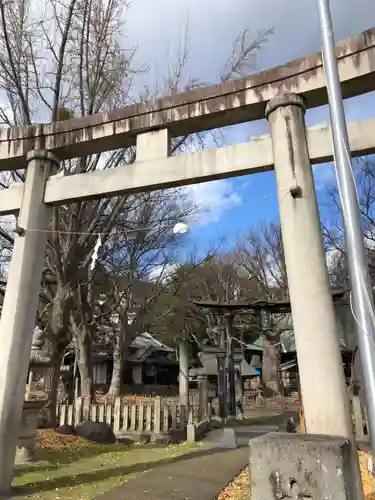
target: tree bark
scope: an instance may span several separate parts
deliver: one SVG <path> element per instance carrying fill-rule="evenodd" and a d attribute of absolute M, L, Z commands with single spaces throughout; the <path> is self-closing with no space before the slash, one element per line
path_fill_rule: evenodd
<path fill-rule="evenodd" d="M 108 395 L 112 397 L 117 397 L 121 394 L 122 384 L 122 378 L 124 366 L 123 351 L 123 341 L 120 334 L 119 336 L 118 334 L 113 346 L 113 367 L 110 386 L 109 388 Z"/>
<path fill-rule="evenodd" d="M 92 398 L 93 394 L 92 371 L 92 344 L 91 337 L 88 332 L 82 331 L 85 329 L 81 328 L 79 332 L 77 332 L 76 339 L 76 349 L 77 365 L 79 370 L 80 376 L 81 393 L 81 397 L 86 398 Z"/>
<path fill-rule="evenodd" d="M 117 397 L 121 395 L 123 384 L 123 379 L 124 367 L 126 362 L 128 358 L 128 353 L 133 337 L 128 330 L 128 325 L 122 324 L 121 331 L 116 333 L 116 337 L 113 346 L 113 368 L 110 386 L 109 388 L 108 395 L 112 397 Z"/>
<path fill-rule="evenodd" d="M 281 391 L 280 374 L 280 334 L 272 332 L 268 333 L 265 333 L 263 348 L 262 375 L 262 379 L 265 391 L 265 396 L 279 395 Z"/>
<path fill-rule="evenodd" d="M 57 416 L 56 411 L 58 395 L 58 389 L 60 380 L 61 366 L 62 361 L 63 357 L 63 352 L 55 352 L 53 356 L 51 362 L 51 366 L 47 370 L 45 376 L 45 391 L 48 396 L 48 402 L 45 408 L 45 413 L 46 423 L 47 427 L 52 428 L 57 428 Z"/>

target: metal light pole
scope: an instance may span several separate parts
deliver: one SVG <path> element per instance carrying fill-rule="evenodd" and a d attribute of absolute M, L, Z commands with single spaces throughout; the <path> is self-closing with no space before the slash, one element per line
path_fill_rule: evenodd
<path fill-rule="evenodd" d="M 364 243 L 359 203 L 355 181 L 352 169 L 350 149 L 346 125 L 341 87 L 338 69 L 329 0 L 317 0 L 321 28 L 322 50 L 324 68 L 329 101 L 332 134 L 333 138 L 335 165 L 338 187 L 340 195 L 344 227 L 344 232 L 351 284 L 352 310 L 356 324 L 364 388 L 367 405 L 368 422 L 373 456 L 375 456 L 375 340 L 374 307 Z"/>

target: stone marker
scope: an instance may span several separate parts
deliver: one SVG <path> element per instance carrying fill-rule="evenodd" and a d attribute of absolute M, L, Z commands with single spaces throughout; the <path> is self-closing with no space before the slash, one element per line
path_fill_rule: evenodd
<path fill-rule="evenodd" d="M 233 449 L 237 448 L 237 441 L 235 431 L 234 429 L 229 427 L 225 427 L 223 430 L 223 434 L 220 445 L 225 448 Z"/>
<path fill-rule="evenodd" d="M 21 423 L 19 429 L 17 446 L 15 458 L 15 463 L 19 464 L 31 462 L 34 458 L 35 449 L 37 434 L 37 430 L 38 416 L 40 412 L 45 405 L 47 401 L 25 401 L 23 407 Z"/>
<path fill-rule="evenodd" d="M 194 424 L 188 424 L 187 427 L 187 442 L 190 444 L 195 444 L 196 440 L 196 429 Z"/>
<path fill-rule="evenodd" d="M 352 476 L 350 465 L 350 446 L 349 441 L 343 438 L 317 435 L 307 435 L 283 433 L 270 433 L 263 436 L 250 440 L 250 484 L 252 500 L 275 500 L 279 499 L 350 500 L 357 497 L 354 493 L 355 481 Z"/>

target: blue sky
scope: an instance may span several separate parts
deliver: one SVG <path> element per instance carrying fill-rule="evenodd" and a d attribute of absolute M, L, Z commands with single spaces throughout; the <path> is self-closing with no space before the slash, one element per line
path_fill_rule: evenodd
<path fill-rule="evenodd" d="M 198 76 L 205 82 L 210 83 L 217 81 L 219 72 L 230 53 L 232 42 L 238 33 L 246 28 L 255 34 L 258 29 L 274 27 L 275 33 L 270 39 L 257 63 L 257 70 L 270 68 L 320 49 L 320 33 L 315 0 L 203 0 L 181 0 L 175 3 L 168 0 L 134 0 L 128 16 L 128 37 L 138 43 L 137 61 L 152 66 L 156 64 L 162 68 L 166 53 L 166 43 L 178 40 L 180 28 L 187 16 L 189 20 L 190 58 L 186 69 L 189 75 Z M 210 212 L 205 212 L 193 226 L 188 237 L 189 245 L 196 245 L 201 248 L 209 245 L 219 237 L 225 235 L 229 244 L 234 242 L 237 236 L 265 221 L 278 218 L 278 210 L 274 174 L 270 172 L 199 185 L 191 189 L 192 197 Z M 375 0 L 330 0 L 336 39 L 338 41 L 375 26 Z M 375 117 L 375 92 L 345 101 L 346 118 L 351 121 Z M 228 144 L 248 141 L 253 136 L 269 133 L 266 119 L 230 128 L 224 140 Z M 336 182 L 332 165 L 320 165 L 313 170 L 321 209 L 324 214 L 324 196 L 325 186 Z M 310 126 L 329 121 L 328 108 L 324 106 L 307 112 L 306 117 L 307 125 Z"/>

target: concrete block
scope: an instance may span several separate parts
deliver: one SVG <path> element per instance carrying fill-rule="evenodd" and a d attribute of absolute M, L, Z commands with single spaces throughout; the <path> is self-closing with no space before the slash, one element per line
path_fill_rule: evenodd
<path fill-rule="evenodd" d="M 355 483 L 350 466 L 350 444 L 345 438 L 315 435 L 304 435 L 284 433 L 270 433 L 263 436 L 250 440 L 250 483 L 252 500 L 279 499 L 347 500 L 357 498 L 355 491 Z"/>
<path fill-rule="evenodd" d="M 235 431 L 234 429 L 229 427 L 225 427 L 223 430 L 223 434 L 220 445 L 225 448 L 233 449 L 237 448 L 237 441 Z"/>
<path fill-rule="evenodd" d="M 169 434 L 164 434 L 158 435 L 154 434 L 151 438 L 151 442 L 156 445 L 168 445 L 171 443 L 171 439 Z"/>
<path fill-rule="evenodd" d="M 138 435 L 136 440 L 137 442 L 138 443 L 142 445 L 148 444 L 150 442 L 151 438 L 150 434 L 142 433 Z"/>
<path fill-rule="evenodd" d="M 187 442 L 190 444 L 194 444 L 196 441 L 196 428 L 194 424 L 188 424 L 187 427 Z"/>

